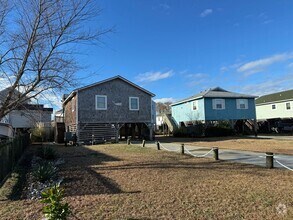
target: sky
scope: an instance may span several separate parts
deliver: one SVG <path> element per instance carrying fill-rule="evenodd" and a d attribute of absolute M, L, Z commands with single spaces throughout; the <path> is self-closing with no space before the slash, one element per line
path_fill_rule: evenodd
<path fill-rule="evenodd" d="M 87 77 L 80 82 L 81 87 L 113 76 L 120 75 L 157 95 L 155 101 L 176 101 L 194 95 L 204 90 L 219 86 L 230 91 L 253 95 L 262 95 L 293 88 L 293 0 L 287 0 L 200 0 L 96 0 L 97 5 L 102 9 L 100 16 L 86 28 L 109 28 L 113 27 L 114 31 L 102 36 L 98 45 L 79 45 L 76 58 L 82 66 L 87 67 L 78 72 L 79 77 Z M 57 108 L 58 103 L 60 99 L 52 106 Z"/>
<path fill-rule="evenodd" d="M 287 0 L 273 1 L 269 0 L 261 1 L 227 0 L 203 1 L 175 0 L 171 1 L 149 0 L 104 0 L 97 2 L 102 9 L 96 27 L 114 27 L 114 31 L 101 38 L 102 43 L 95 47 L 86 47 L 81 49 L 85 53 L 79 58 L 82 63 L 86 65 L 92 77 L 83 83 L 90 83 L 117 75 L 121 75 L 126 78 L 156 94 L 155 99 L 160 101 L 177 100 L 191 96 L 203 90 L 218 86 L 230 91 L 254 95 L 262 95 L 293 88 L 293 1 Z M 81 75 L 86 73 L 80 71 Z"/>

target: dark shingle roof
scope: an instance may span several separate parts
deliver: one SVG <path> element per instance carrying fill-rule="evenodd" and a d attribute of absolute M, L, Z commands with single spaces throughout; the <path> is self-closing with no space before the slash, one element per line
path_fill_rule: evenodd
<path fill-rule="evenodd" d="M 293 99 L 293 89 L 291 90 L 289 90 L 275 93 L 262 96 L 256 99 L 256 104 L 262 104 L 267 103 L 280 101 L 284 100 L 288 100 Z"/>
<path fill-rule="evenodd" d="M 255 96 L 243 94 L 232 92 L 225 90 L 219 87 L 217 87 L 215 88 L 209 89 L 199 93 L 195 95 L 190 97 L 176 102 L 171 105 L 174 105 L 186 102 L 186 101 L 193 100 L 201 98 L 255 98 L 258 96 Z"/>

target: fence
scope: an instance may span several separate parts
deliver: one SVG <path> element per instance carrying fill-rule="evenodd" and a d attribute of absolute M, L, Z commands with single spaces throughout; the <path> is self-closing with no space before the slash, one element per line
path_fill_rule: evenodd
<path fill-rule="evenodd" d="M 162 149 L 168 151 L 191 155 L 191 156 L 200 158 L 201 157 L 205 157 L 210 154 L 213 154 L 213 157 L 215 160 L 219 160 L 219 149 L 218 147 L 214 147 L 212 148 L 207 152 L 201 155 L 197 155 L 193 153 L 183 144 L 182 144 L 176 149 L 170 149 L 166 147 L 161 143 L 158 140 L 155 144 L 155 145 L 158 151 Z M 260 158 L 265 158 L 265 163 L 267 168 L 274 168 L 274 161 L 282 167 L 288 170 L 293 171 L 293 168 L 291 168 L 286 165 L 278 160 L 279 159 L 283 159 L 273 153 L 269 152 L 265 152 L 263 156 L 253 156 L 251 157 Z M 145 148 L 146 144 L 145 140 L 143 140 L 141 146 Z M 129 145 L 132 144 L 129 138 L 127 141 L 128 146 Z"/>
<path fill-rule="evenodd" d="M 29 134 L 25 134 L 14 138 L 14 139 L 8 142 L 4 143 L 0 143 L 0 183 L 5 179 L 8 174 L 12 171 L 19 159 L 22 155 L 25 149 L 29 144 Z"/>

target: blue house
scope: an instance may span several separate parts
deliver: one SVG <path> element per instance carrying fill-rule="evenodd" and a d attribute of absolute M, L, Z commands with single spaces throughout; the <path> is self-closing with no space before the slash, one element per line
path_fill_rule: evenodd
<path fill-rule="evenodd" d="M 227 91 L 219 87 L 215 87 L 217 88 L 210 89 L 193 96 L 174 103 L 171 106 L 173 119 L 179 127 L 183 125 L 193 124 L 199 121 L 207 124 L 211 122 L 220 121 L 230 121 L 233 126 L 237 120 L 247 120 L 251 121 L 252 119 L 255 123 L 256 115 L 255 104 L 255 100 L 256 96 L 246 95 Z"/>

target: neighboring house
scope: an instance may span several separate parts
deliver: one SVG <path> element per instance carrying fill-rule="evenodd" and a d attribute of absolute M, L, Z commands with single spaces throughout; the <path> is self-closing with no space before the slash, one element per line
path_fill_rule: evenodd
<path fill-rule="evenodd" d="M 26 105 L 22 105 L 9 113 L 9 121 L 13 128 L 20 129 L 24 129 L 33 128 L 37 126 L 44 127 L 51 127 L 51 116 L 53 112 L 53 108 L 47 108 L 43 106 L 45 105 L 33 104 L 24 104 Z"/>
<path fill-rule="evenodd" d="M 285 91 L 274 93 L 262 96 L 256 99 L 256 113 L 257 119 L 260 123 L 261 121 L 266 122 L 265 125 L 268 129 L 269 132 L 272 127 L 278 128 L 282 130 L 286 130 L 291 131 L 293 130 L 293 89 Z"/>
<path fill-rule="evenodd" d="M 155 104 L 152 100 L 154 94 L 120 76 L 117 76 L 77 89 L 71 92 L 69 96 L 64 96 L 65 100 L 63 102 L 65 127 L 67 132 L 75 132 L 79 142 L 91 142 L 111 140 L 118 141 L 118 137 L 126 137 L 131 136 L 133 137 L 152 138 L 155 121 Z"/>
<path fill-rule="evenodd" d="M 51 127 L 51 115 L 54 109 L 50 108 L 45 108 L 44 105 L 34 104 L 30 104 L 26 101 L 18 105 L 15 109 L 8 113 L 5 117 L 0 120 L 3 124 L 4 123 L 8 124 L 13 127 L 14 130 L 25 130 L 36 127 L 36 126 L 43 127 Z M 7 88 L 1 91 L 0 92 L 0 106 L 3 99 L 4 101 L 6 97 L 10 88 Z M 21 95 L 21 93 L 16 90 L 15 89 L 12 99 L 13 99 L 17 96 Z"/>
<path fill-rule="evenodd" d="M 156 116 L 156 130 L 160 130 L 160 129 L 163 125 L 163 115 L 165 114 L 161 113 L 157 113 Z"/>
<path fill-rule="evenodd" d="M 219 87 L 218 87 L 201 92 L 193 96 L 171 104 L 172 110 L 172 117 L 178 126 L 193 124 L 199 121 L 205 123 L 217 121 L 229 120 L 233 126 L 237 120 L 256 120 L 255 104 L 255 100 L 256 96 L 240 94 L 238 93 L 230 92 Z"/>

